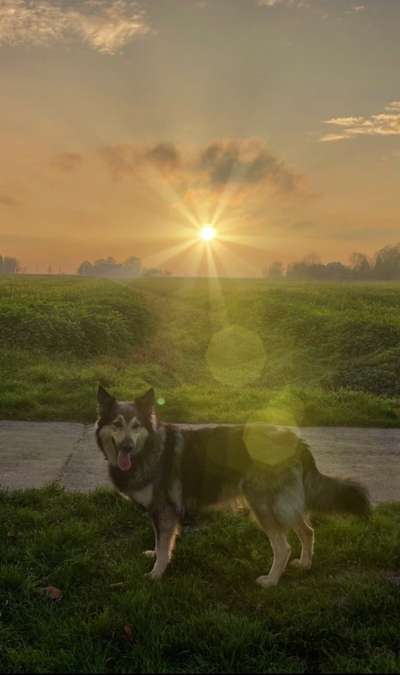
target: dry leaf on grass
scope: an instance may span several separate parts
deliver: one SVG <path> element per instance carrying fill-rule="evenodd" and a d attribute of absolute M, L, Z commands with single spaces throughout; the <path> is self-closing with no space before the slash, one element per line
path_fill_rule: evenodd
<path fill-rule="evenodd" d="M 133 635 L 132 626 L 129 624 L 125 624 L 124 627 L 123 631 L 124 633 L 124 637 L 127 641 L 132 642 L 133 640 Z"/>
<path fill-rule="evenodd" d="M 61 590 L 54 586 L 48 586 L 43 588 L 42 587 L 42 592 L 46 594 L 48 598 L 56 602 L 59 602 L 62 598 L 62 592 Z"/>

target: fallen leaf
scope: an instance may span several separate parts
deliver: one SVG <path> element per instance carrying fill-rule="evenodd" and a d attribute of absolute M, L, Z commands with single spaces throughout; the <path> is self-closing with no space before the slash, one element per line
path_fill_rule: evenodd
<path fill-rule="evenodd" d="M 62 591 L 56 587 L 52 586 L 48 586 L 41 589 L 49 598 L 50 599 L 56 602 L 59 602 L 62 598 Z"/>
<path fill-rule="evenodd" d="M 132 626 L 129 624 L 125 624 L 124 627 L 123 632 L 124 630 L 124 637 L 127 641 L 132 642 L 133 640 L 133 635 Z"/>

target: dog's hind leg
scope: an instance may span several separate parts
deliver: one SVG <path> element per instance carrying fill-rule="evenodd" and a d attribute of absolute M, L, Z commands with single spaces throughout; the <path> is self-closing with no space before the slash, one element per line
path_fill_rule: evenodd
<path fill-rule="evenodd" d="M 242 490 L 250 506 L 260 525 L 268 537 L 273 553 L 273 561 L 268 575 L 264 575 L 257 578 L 257 583 L 265 588 L 276 586 L 286 569 L 291 553 L 291 547 L 287 538 L 287 534 L 290 528 L 290 524 L 284 524 L 285 522 L 282 518 L 278 518 L 274 510 L 274 498 L 264 492 L 263 485 L 260 486 L 252 476 L 242 483 Z"/>
<path fill-rule="evenodd" d="M 273 561 L 268 575 L 263 575 L 257 578 L 257 583 L 265 588 L 276 586 L 286 569 L 291 553 L 291 549 L 287 537 L 287 530 L 278 523 L 272 512 L 272 510 L 268 503 L 261 504 L 258 499 L 253 499 L 251 494 L 247 493 L 246 497 L 260 525 L 268 537 L 273 553 Z"/>
<path fill-rule="evenodd" d="M 180 527 L 180 520 L 178 515 L 171 507 L 167 507 L 153 514 L 153 524 L 156 535 L 155 550 L 155 555 L 156 559 L 152 570 L 147 576 L 152 579 L 159 579 L 165 571 L 171 559 L 173 551 L 175 546 L 176 538 L 179 533 Z"/>
<path fill-rule="evenodd" d="M 314 543 L 314 531 L 310 524 L 309 524 L 303 519 L 297 524 L 293 526 L 295 532 L 301 543 L 301 553 L 300 558 L 292 560 L 290 564 L 295 567 L 306 570 L 311 569 Z"/>
<path fill-rule="evenodd" d="M 265 588 L 272 587 L 277 585 L 282 575 L 285 571 L 291 554 L 291 548 L 288 542 L 286 533 L 284 530 L 271 528 L 266 528 L 260 520 L 260 522 L 269 539 L 273 553 L 273 560 L 271 568 L 268 575 L 263 575 L 257 578 L 257 583 Z"/>

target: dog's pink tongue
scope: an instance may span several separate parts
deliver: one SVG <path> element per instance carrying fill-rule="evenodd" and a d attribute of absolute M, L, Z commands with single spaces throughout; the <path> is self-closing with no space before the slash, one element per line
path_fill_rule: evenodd
<path fill-rule="evenodd" d="M 132 464 L 130 455 L 126 453 L 120 451 L 118 454 L 118 464 L 119 468 L 123 471 L 127 471 L 131 469 Z"/>

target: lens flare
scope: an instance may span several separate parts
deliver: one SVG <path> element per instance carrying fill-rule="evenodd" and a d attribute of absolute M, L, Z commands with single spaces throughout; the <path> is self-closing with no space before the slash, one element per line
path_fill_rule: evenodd
<path fill-rule="evenodd" d="M 266 354 L 261 340 L 257 333 L 237 325 L 230 325 L 212 335 L 206 354 L 207 365 L 214 378 L 224 384 L 233 387 L 240 387 L 255 382 L 260 376 L 266 363 Z"/>
<path fill-rule="evenodd" d="M 200 230 L 200 237 L 203 241 L 208 242 L 212 240 L 216 237 L 216 232 L 215 228 L 211 225 L 204 225 Z"/>
<path fill-rule="evenodd" d="M 265 465 L 274 466 L 278 465 L 294 458 L 299 451 L 301 434 L 299 428 L 304 422 L 305 409 L 303 400 L 292 391 L 290 387 L 286 387 L 279 391 L 266 403 L 265 407 L 255 410 L 245 426 L 243 437 L 246 446 L 249 453 L 254 460 Z"/>
<path fill-rule="evenodd" d="M 300 439 L 298 435 L 291 430 L 274 427 L 261 423 L 254 423 L 252 424 L 247 424 L 244 430 L 243 439 L 249 453 L 253 460 L 266 466 L 276 466 L 294 458 L 299 449 Z"/>

